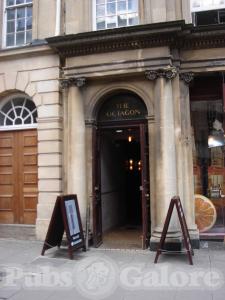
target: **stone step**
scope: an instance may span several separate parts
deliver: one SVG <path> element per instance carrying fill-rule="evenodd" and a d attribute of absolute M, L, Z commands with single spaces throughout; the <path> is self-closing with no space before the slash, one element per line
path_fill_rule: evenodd
<path fill-rule="evenodd" d="M 0 238 L 4 238 L 22 240 L 36 240 L 35 231 L 35 225 L 28 225 L 14 224 L 10 225 L 6 224 L 0 224 Z"/>

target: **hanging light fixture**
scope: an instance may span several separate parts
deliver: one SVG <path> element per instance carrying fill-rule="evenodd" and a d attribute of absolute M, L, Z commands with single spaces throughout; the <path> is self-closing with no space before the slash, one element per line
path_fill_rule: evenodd
<path fill-rule="evenodd" d="M 216 147 L 220 147 L 225 145 L 225 140 L 224 131 L 222 127 L 222 123 L 220 122 L 216 119 L 213 123 L 213 128 L 210 133 L 208 137 L 208 147 L 211 148 Z"/>
<path fill-rule="evenodd" d="M 212 130 L 208 138 L 208 147 L 210 148 L 224 146 L 225 144 L 225 140 L 224 133 L 221 131 Z"/>
<path fill-rule="evenodd" d="M 129 162 L 129 170 L 132 171 L 134 167 L 133 163 L 134 163 L 133 159 L 130 159 Z"/>
<path fill-rule="evenodd" d="M 130 134 L 128 137 L 128 141 L 129 143 L 132 142 L 133 138 Z"/>

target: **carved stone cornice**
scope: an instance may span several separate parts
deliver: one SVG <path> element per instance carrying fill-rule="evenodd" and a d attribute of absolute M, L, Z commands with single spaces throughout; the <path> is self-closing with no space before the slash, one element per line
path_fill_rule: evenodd
<path fill-rule="evenodd" d="M 162 78 L 163 77 L 167 79 L 167 80 L 171 80 L 171 79 L 175 78 L 178 72 L 176 68 L 174 67 L 169 67 L 165 68 L 161 68 L 156 70 L 147 70 L 145 73 L 146 78 L 152 81 L 158 78 Z"/>
<path fill-rule="evenodd" d="M 73 78 L 63 79 L 60 81 L 61 87 L 62 89 L 66 89 L 72 86 L 83 87 L 86 83 L 86 78 L 82 77 L 78 78 Z"/>
<path fill-rule="evenodd" d="M 172 22 L 157 23 L 125 27 L 106 30 L 95 31 L 51 37 L 46 39 L 50 47 L 57 53 L 64 57 L 68 57 L 111 52 L 124 50 L 128 50 L 167 46 L 174 49 L 205 49 L 225 46 L 225 31 L 224 24 L 203 26 L 196 27 L 191 24 L 187 24 L 183 21 L 170 21 Z"/>
<path fill-rule="evenodd" d="M 190 83 L 194 78 L 194 73 L 192 72 L 188 72 L 184 73 L 180 73 L 180 80 L 184 81 L 186 84 L 190 84 Z"/>

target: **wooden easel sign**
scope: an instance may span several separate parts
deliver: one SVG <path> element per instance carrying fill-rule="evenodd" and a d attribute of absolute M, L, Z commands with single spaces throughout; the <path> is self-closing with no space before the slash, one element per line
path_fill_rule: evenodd
<path fill-rule="evenodd" d="M 81 220 L 78 203 L 76 195 L 67 195 L 63 196 L 58 196 L 56 200 L 54 208 L 50 222 L 46 237 L 43 247 L 41 255 L 44 255 L 45 251 L 56 246 L 60 247 L 62 240 L 64 232 L 65 230 L 68 243 L 68 251 L 70 259 L 73 259 L 73 251 L 77 249 L 82 248 L 84 252 L 86 250 L 84 238 Z"/>
<path fill-rule="evenodd" d="M 171 199 L 171 200 L 168 211 L 165 221 L 161 237 L 158 248 L 156 254 L 154 263 L 157 263 L 159 255 L 163 252 L 172 253 L 184 253 L 181 251 L 168 251 L 163 249 L 165 241 L 169 226 L 174 207 L 175 206 L 177 210 L 179 220 L 181 227 L 182 232 L 187 255 L 189 260 L 190 265 L 193 265 L 192 255 L 194 255 L 194 252 L 192 248 L 191 243 L 190 237 L 183 209 L 180 199 L 177 195 Z"/>

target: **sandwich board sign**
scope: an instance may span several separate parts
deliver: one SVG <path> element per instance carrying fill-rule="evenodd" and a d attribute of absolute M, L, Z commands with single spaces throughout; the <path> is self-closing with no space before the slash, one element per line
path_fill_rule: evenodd
<path fill-rule="evenodd" d="M 77 249 L 82 248 L 84 252 L 86 250 L 84 238 L 81 220 L 78 203 L 76 195 L 67 195 L 63 196 L 58 196 L 56 200 L 54 208 L 50 222 L 47 233 L 44 243 L 41 255 L 44 255 L 45 251 L 56 246 L 60 247 L 64 233 L 65 231 L 68 244 L 68 251 L 70 259 L 73 259 L 73 251 Z"/>
<path fill-rule="evenodd" d="M 173 211 L 174 207 L 176 207 L 181 228 L 183 236 L 184 244 L 190 265 L 193 265 L 192 255 L 194 255 L 194 253 L 192 247 L 189 233 L 183 209 L 180 198 L 179 196 L 176 196 L 171 199 L 169 207 L 165 221 L 161 237 L 158 248 L 156 254 L 154 263 L 157 263 L 159 256 L 162 252 L 173 253 L 184 253 L 181 251 L 170 251 L 163 249 L 165 241 L 169 226 Z"/>

